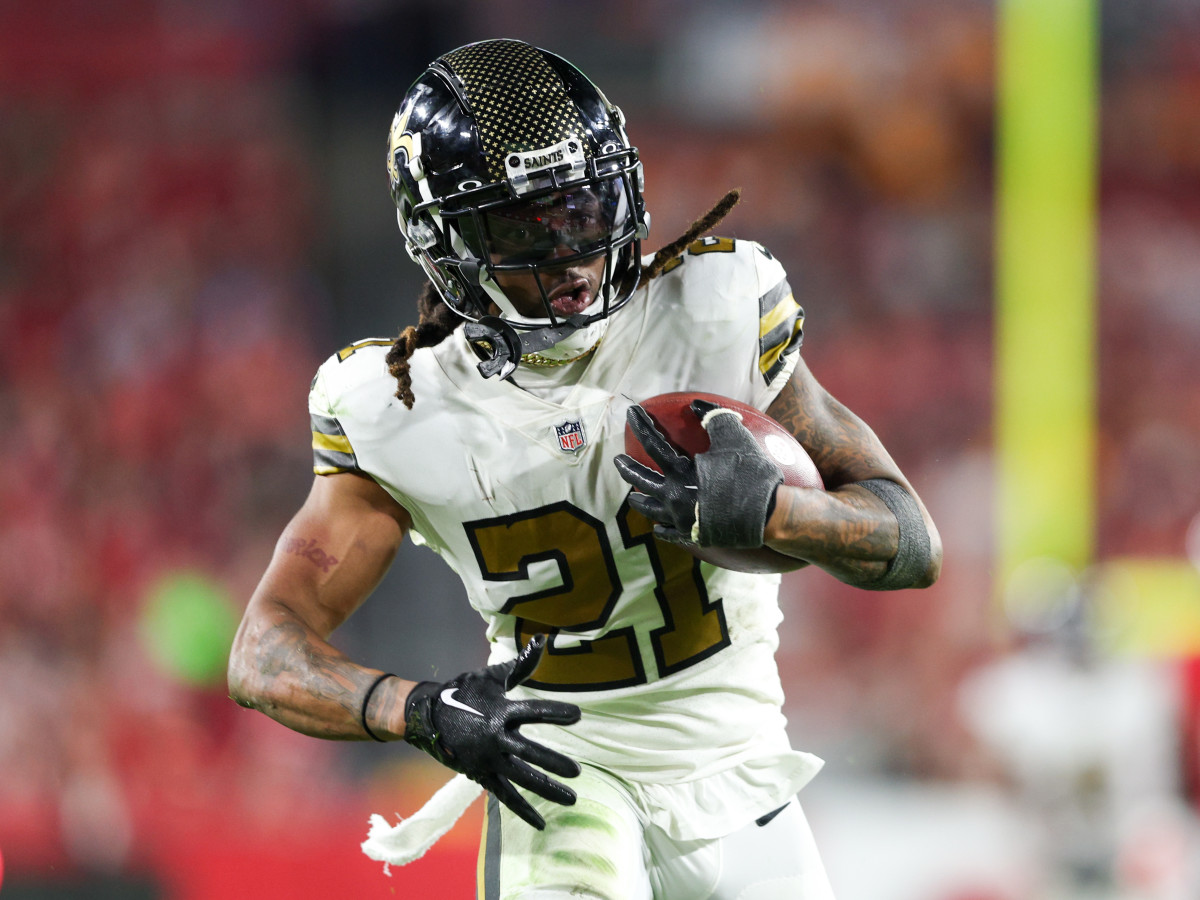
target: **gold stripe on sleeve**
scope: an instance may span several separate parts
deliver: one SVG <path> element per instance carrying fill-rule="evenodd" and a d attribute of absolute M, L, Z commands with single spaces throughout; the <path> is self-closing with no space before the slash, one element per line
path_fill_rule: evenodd
<path fill-rule="evenodd" d="M 800 308 L 792 293 L 788 293 L 771 311 L 761 317 L 759 334 L 760 338 L 766 336 L 769 332 L 795 314 Z"/>
<path fill-rule="evenodd" d="M 312 446 L 314 450 L 325 450 L 353 455 L 354 451 L 347 436 L 343 435 L 334 435 L 313 431 L 313 437 Z"/>

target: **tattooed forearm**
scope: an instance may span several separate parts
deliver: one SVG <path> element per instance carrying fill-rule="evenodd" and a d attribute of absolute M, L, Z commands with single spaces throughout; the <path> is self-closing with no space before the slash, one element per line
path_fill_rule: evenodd
<path fill-rule="evenodd" d="M 857 483 L 882 478 L 908 490 L 920 508 L 930 540 L 930 563 L 925 582 L 931 585 L 940 569 L 941 547 L 936 528 L 909 483 L 870 426 L 825 391 L 800 359 L 791 378 L 767 411 L 799 440 L 818 466 L 826 491 L 780 487 L 776 497 L 776 508 L 768 524 L 765 543 L 779 551 L 815 564 L 847 583 L 865 586 L 883 576 L 900 547 L 900 526 L 893 511 L 875 493 Z"/>
<path fill-rule="evenodd" d="M 306 691 L 316 700 L 334 703 L 348 712 L 356 712 L 355 695 L 361 693 L 358 679 L 354 678 L 357 668 L 348 666 L 348 661 L 342 654 L 322 642 L 318 643 L 312 633 L 297 622 L 287 621 L 275 625 L 265 632 L 260 642 L 258 653 L 259 674 L 266 680 L 275 680 L 281 677 L 298 679 Z"/>
<path fill-rule="evenodd" d="M 228 678 L 230 696 L 241 705 L 262 711 L 283 725 L 306 734 L 333 739 L 370 739 L 363 725 L 363 705 L 370 687 L 380 678 L 380 670 L 356 662 L 330 643 L 332 635 L 381 583 L 411 523 L 407 513 L 371 479 L 340 475 L 316 477 L 306 503 L 293 517 L 276 544 L 273 557 L 248 602 L 230 652 Z M 388 717 L 367 724 L 375 734 L 386 737 L 404 727 L 392 704 L 384 710 Z M 403 700 L 407 689 L 394 688 Z"/>
<path fill-rule="evenodd" d="M 782 489 L 777 496 L 777 507 L 768 528 L 767 543 L 775 549 L 819 565 L 839 578 L 850 583 L 868 581 L 882 575 L 897 549 L 898 528 L 894 516 L 871 495 L 859 488 L 849 487 L 835 493 Z"/>
<path fill-rule="evenodd" d="M 768 413 L 792 433 L 805 447 L 821 472 L 827 487 L 832 488 L 874 477 L 897 477 L 899 473 L 874 432 L 856 415 L 826 392 L 803 367 L 789 382 L 769 408 Z"/>
<path fill-rule="evenodd" d="M 298 620 L 289 616 L 283 604 L 266 601 L 263 605 L 271 610 L 271 621 L 263 623 L 258 633 L 240 634 L 231 656 L 231 688 L 234 699 L 242 705 L 257 709 L 295 730 L 322 737 L 355 739 L 363 737 L 359 716 L 361 700 L 376 674 L 353 663 L 347 657 Z"/>
<path fill-rule="evenodd" d="M 882 575 L 897 549 L 898 525 L 888 508 L 869 492 L 854 486 L 856 482 L 878 477 L 901 481 L 903 477 L 874 432 L 860 418 L 826 392 L 799 359 L 796 371 L 767 411 L 804 445 L 821 473 L 827 491 L 796 491 L 782 487 L 777 496 L 777 506 L 768 528 L 767 543 L 776 549 L 818 565 L 845 581 L 862 583 Z"/>
<path fill-rule="evenodd" d="M 788 530 L 796 542 L 802 542 L 814 546 L 826 545 L 840 557 L 848 557 L 868 561 L 889 559 L 895 548 L 895 539 L 889 539 L 886 523 L 879 523 L 873 520 L 818 522 L 797 514 L 794 508 L 785 508 L 785 516 L 782 527 Z"/>

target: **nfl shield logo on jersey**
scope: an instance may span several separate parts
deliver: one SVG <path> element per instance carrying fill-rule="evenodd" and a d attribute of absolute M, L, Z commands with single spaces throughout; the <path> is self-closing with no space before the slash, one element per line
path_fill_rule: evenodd
<path fill-rule="evenodd" d="M 582 421 L 568 421 L 554 427 L 560 449 L 565 452 L 574 452 L 585 446 L 586 442 Z"/>

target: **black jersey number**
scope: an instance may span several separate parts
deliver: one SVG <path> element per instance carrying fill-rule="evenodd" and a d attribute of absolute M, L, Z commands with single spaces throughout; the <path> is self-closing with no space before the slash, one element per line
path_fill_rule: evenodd
<path fill-rule="evenodd" d="M 467 523 L 465 527 L 484 578 L 493 581 L 528 580 L 531 565 L 556 565 L 562 585 L 538 592 L 515 595 L 502 610 L 516 616 L 516 640 L 519 646 L 539 631 L 555 637 L 529 685 L 543 689 L 577 691 L 628 687 L 648 681 L 641 649 L 632 627 L 611 630 L 598 639 L 572 638 L 572 634 L 603 628 L 623 591 L 617 564 L 603 523 L 569 503 L 561 502 L 524 513 Z M 653 540 L 651 523 L 625 502 L 618 513 L 618 526 L 625 549 L 644 548 L 656 579 L 655 594 L 665 624 L 648 635 L 659 677 L 671 674 L 707 658 L 730 643 L 721 601 L 709 599 L 698 560 L 681 548 Z"/>

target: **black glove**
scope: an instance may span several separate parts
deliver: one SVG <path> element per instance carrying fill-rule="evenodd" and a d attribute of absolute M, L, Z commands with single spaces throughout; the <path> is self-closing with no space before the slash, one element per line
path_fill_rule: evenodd
<path fill-rule="evenodd" d="M 762 547 L 765 525 L 774 507 L 776 489 L 783 481 L 782 469 L 761 450 L 756 440 L 733 410 L 704 418 L 720 406 L 698 398 L 691 403 L 691 411 L 702 419 L 710 440 L 710 448 L 691 459 L 677 452 L 657 429 L 648 413 L 636 404 L 629 409 L 626 417 L 635 436 L 662 470 L 662 475 L 621 453 L 613 460 L 623 478 L 640 493 L 630 493 L 630 505 L 656 522 L 655 536 L 676 543 L 741 549 Z"/>
<path fill-rule="evenodd" d="M 581 768 L 574 760 L 522 736 L 518 730 L 522 724 L 545 723 L 568 725 L 580 720 L 580 707 L 566 702 L 537 700 L 511 701 L 504 696 L 506 691 L 526 681 L 532 675 L 545 648 L 545 635 L 536 635 L 513 661 L 462 674 L 446 683 L 419 682 L 406 700 L 404 739 L 452 769 L 476 781 L 528 823 L 540 830 L 546 826 L 544 820 L 514 787 L 514 783 L 550 801 L 572 806 L 577 798 L 573 791 L 532 766 L 562 777 L 576 777 Z"/>

